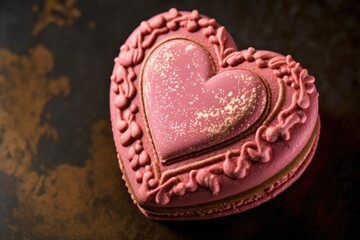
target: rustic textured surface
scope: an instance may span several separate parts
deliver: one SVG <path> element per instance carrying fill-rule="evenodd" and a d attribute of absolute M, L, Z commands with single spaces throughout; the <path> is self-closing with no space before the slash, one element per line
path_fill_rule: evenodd
<path fill-rule="evenodd" d="M 222 238 L 226 239 L 247 238 L 253 239 L 298 236 L 309 239 L 359 239 L 359 190 L 360 132 L 360 67 L 360 29 L 360 4 L 355 1 L 323 1 L 302 3 L 272 1 L 255 3 L 251 0 L 240 4 L 232 1 L 213 1 L 208 3 L 197 1 L 126 1 L 126 6 L 119 1 L 80 1 L 70 0 L 0 1 L 0 239 L 191 239 Z M 232 34 L 240 49 L 252 46 L 258 49 L 266 49 L 286 54 L 290 53 L 316 77 L 317 88 L 320 93 L 320 112 L 322 123 L 320 143 L 312 164 L 301 178 L 289 189 L 273 200 L 257 208 L 241 214 L 214 220 L 194 222 L 158 222 L 145 219 L 132 203 L 119 173 L 109 122 L 108 100 L 109 78 L 119 47 L 140 21 L 172 7 L 184 10 L 198 9 L 202 13 L 216 18 Z"/>

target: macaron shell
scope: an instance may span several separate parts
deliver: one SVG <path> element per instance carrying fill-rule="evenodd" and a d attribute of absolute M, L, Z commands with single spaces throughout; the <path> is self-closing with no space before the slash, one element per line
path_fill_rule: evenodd
<path fill-rule="evenodd" d="M 284 56 L 268 51 L 258 51 L 252 48 L 237 52 L 231 36 L 214 21 L 196 13 L 178 12 L 173 9 L 168 12 L 154 17 L 140 25 L 121 48 L 120 54 L 115 60 L 114 70 L 111 79 L 110 102 L 110 111 L 115 144 L 118 152 L 119 164 L 124 175 L 123 177 L 134 200 L 144 214 L 151 218 L 176 220 L 213 218 L 247 210 L 273 197 L 285 189 L 300 176 L 311 160 L 316 147 L 320 125 L 318 121 L 318 94 L 313 84 L 313 77 L 289 56 Z M 259 77 L 263 82 L 267 97 L 263 112 L 258 114 L 248 128 L 233 135 L 223 137 L 219 141 L 194 151 L 185 152 L 183 157 L 174 161 L 164 162 L 155 150 L 161 141 L 155 142 L 152 136 L 151 123 L 148 119 L 150 113 L 144 95 L 144 84 L 148 79 L 143 80 L 144 62 L 149 61 L 152 51 L 163 44 L 178 39 L 192 41 L 205 49 L 214 65 L 215 75 L 239 71 L 247 71 Z M 291 167 L 291 163 L 299 157 L 304 151 L 308 153 L 301 164 Z M 276 181 L 283 181 L 267 193 L 269 178 L 276 185 Z M 273 181 L 279 174 L 293 173 L 291 177 Z M 244 195 L 250 191 L 253 196 L 246 196 L 253 200 L 244 203 Z M 176 28 L 172 24 L 178 24 Z M 249 190 L 258 189 L 254 192 Z"/>

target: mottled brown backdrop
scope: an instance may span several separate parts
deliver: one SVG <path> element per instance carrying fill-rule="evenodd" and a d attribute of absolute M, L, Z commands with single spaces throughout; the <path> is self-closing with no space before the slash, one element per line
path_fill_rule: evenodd
<path fill-rule="evenodd" d="M 289 238 L 295 235 L 303 239 L 359 239 L 359 222 L 360 100 L 360 5 L 358 1 L 237 1 L 164 1 L 38 0 L 34 1 L 0 0 L 0 239 L 240 239 L 256 239 Z M 140 21 L 172 7 L 184 10 L 198 9 L 201 13 L 215 18 L 226 27 L 238 44 L 239 49 L 252 47 L 290 54 L 314 75 L 320 96 L 320 113 L 322 124 L 320 143 L 313 161 L 303 176 L 290 188 L 275 199 L 259 207 L 244 213 L 219 219 L 194 222 L 160 222 L 145 219 L 133 204 L 121 179 L 121 174 L 118 168 L 109 119 L 108 101 L 109 79 L 115 57 L 121 45 Z"/>

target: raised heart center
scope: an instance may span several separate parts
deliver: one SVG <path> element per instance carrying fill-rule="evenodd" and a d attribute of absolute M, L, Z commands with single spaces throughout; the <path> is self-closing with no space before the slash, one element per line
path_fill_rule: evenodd
<path fill-rule="evenodd" d="M 147 121 L 158 157 L 164 162 L 197 151 L 202 150 L 234 138 L 249 129 L 261 116 L 265 109 L 267 100 L 266 88 L 261 78 L 256 74 L 246 70 L 237 69 L 225 70 L 215 75 L 215 67 L 209 54 L 205 49 L 195 42 L 184 39 L 172 39 L 161 44 L 151 52 L 142 69 L 142 90 L 143 100 Z"/>

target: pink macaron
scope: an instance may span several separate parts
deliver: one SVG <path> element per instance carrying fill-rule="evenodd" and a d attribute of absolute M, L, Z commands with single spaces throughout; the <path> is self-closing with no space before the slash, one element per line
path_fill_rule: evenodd
<path fill-rule="evenodd" d="M 318 95 L 314 83 L 315 78 L 289 55 L 285 56 L 273 52 L 249 48 L 239 51 L 228 32 L 214 20 L 200 14 L 195 10 L 191 12 L 181 12 L 171 9 L 140 24 L 121 47 L 111 76 L 110 107 L 113 135 L 124 180 L 135 203 L 146 216 L 155 219 L 177 220 L 208 219 L 241 212 L 254 207 L 274 197 L 287 188 L 302 174 L 312 159 L 317 146 L 320 128 L 318 113 Z"/>

